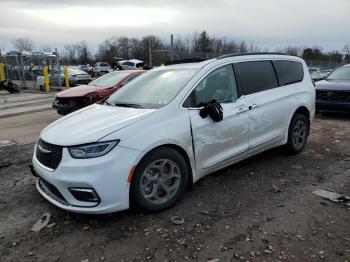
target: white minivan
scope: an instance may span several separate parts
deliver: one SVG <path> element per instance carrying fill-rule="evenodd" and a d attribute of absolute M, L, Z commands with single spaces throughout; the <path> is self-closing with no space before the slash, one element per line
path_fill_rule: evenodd
<path fill-rule="evenodd" d="M 293 154 L 301 152 L 306 144 L 315 110 L 315 89 L 304 61 L 297 57 L 274 54 L 253 54 L 251 55 L 229 55 L 197 63 L 190 63 L 159 67 L 142 75 L 105 100 L 70 114 L 52 123 L 42 131 L 34 149 L 33 164 L 33 173 L 37 178 L 37 189 L 49 201 L 59 207 L 69 211 L 84 213 L 108 213 L 123 210 L 132 206 L 148 211 L 158 211 L 172 206 L 190 186 L 204 176 L 220 169 L 269 149 L 283 145 L 287 151 Z"/>
<path fill-rule="evenodd" d="M 124 70 L 132 70 L 139 69 L 144 67 L 144 62 L 140 60 L 136 59 L 130 59 L 132 60 L 122 61 L 124 62 L 119 62 Z"/>

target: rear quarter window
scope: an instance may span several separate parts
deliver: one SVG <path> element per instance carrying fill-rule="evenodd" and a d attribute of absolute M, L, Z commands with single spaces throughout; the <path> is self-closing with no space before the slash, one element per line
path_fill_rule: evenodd
<path fill-rule="evenodd" d="M 275 72 L 271 61 L 250 61 L 248 62 L 239 62 L 234 65 L 235 70 L 239 79 L 240 86 L 240 90 L 242 94 L 247 95 L 267 90 L 272 89 L 278 87 L 278 84 Z"/>
<path fill-rule="evenodd" d="M 143 67 L 144 67 L 144 63 L 138 63 L 137 65 L 136 63 L 136 68 Z"/>
<path fill-rule="evenodd" d="M 275 67 L 278 79 L 280 86 L 282 86 L 300 82 L 303 80 L 304 76 L 303 65 L 299 62 L 294 61 L 278 60 L 274 60 L 273 63 Z"/>

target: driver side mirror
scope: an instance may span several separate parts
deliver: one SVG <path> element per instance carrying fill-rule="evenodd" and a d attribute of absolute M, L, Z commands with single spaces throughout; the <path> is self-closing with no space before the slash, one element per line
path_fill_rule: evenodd
<path fill-rule="evenodd" d="M 223 120 L 223 109 L 221 105 L 216 100 L 212 100 L 204 105 L 204 106 L 200 111 L 199 113 L 202 118 L 206 118 L 209 115 L 215 122 L 219 122 Z"/>

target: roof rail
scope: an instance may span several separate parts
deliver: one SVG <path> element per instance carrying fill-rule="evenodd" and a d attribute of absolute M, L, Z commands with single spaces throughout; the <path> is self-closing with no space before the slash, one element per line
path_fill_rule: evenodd
<path fill-rule="evenodd" d="M 228 54 L 217 57 L 217 59 L 221 59 L 231 57 L 245 56 L 252 55 L 288 55 L 284 53 L 274 52 L 254 52 L 252 53 L 240 53 Z"/>
<path fill-rule="evenodd" d="M 168 61 L 163 64 L 167 65 L 171 65 L 187 63 L 191 63 L 202 62 L 208 59 L 196 58 L 185 58 L 187 59 L 183 59 Z"/>

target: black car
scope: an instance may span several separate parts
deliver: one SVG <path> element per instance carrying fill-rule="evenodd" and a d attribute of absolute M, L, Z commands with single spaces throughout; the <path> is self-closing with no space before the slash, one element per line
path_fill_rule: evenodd
<path fill-rule="evenodd" d="M 316 111 L 343 111 L 350 112 L 350 64 L 347 64 L 340 67 L 335 70 L 324 80 L 316 82 Z"/>

